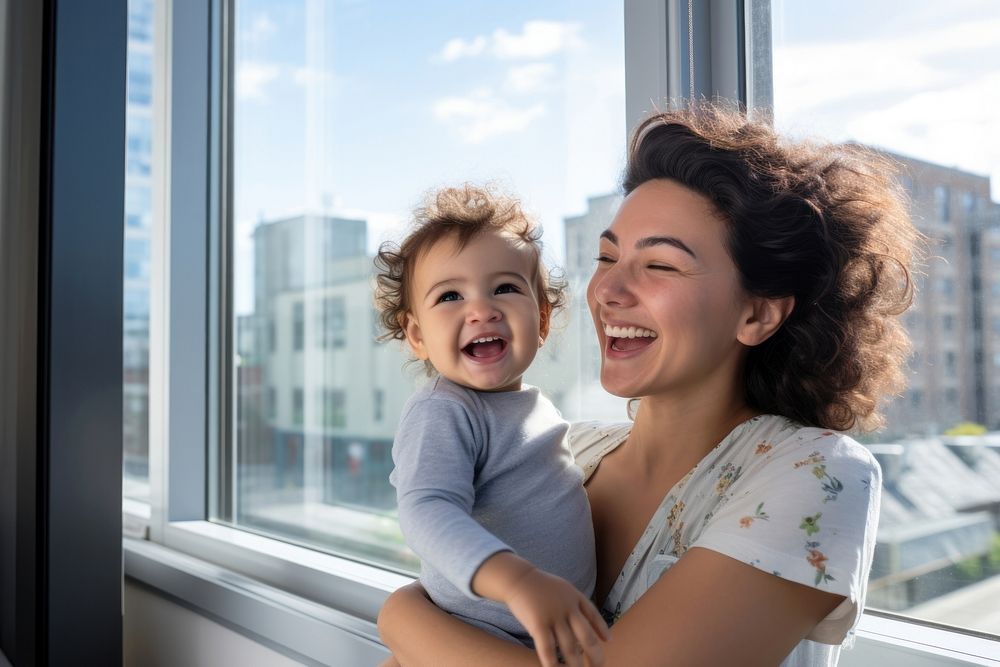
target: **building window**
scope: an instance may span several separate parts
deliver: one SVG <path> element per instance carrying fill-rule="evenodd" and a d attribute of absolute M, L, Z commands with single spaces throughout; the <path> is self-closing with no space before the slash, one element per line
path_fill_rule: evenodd
<path fill-rule="evenodd" d="M 345 303 L 343 296 L 323 297 L 321 315 L 318 320 L 319 338 L 324 348 L 341 348 L 346 345 L 347 323 Z"/>
<path fill-rule="evenodd" d="M 342 389 L 324 388 L 321 395 L 323 410 L 323 423 L 326 428 L 343 428 L 346 424 L 346 394 Z"/>
<path fill-rule="evenodd" d="M 300 351 L 304 349 L 305 329 L 305 306 L 303 302 L 295 302 L 293 305 L 293 351 Z"/>
<path fill-rule="evenodd" d="M 963 215 L 968 216 L 976 211 L 977 203 L 977 197 L 975 193 L 967 191 L 962 193 L 961 198 Z"/>
<path fill-rule="evenodd" d="M 377 388 L 373 390 L 373 420 L 376 422 L 381 422 L 384 418 L 384 410 L 385 392 L 381 389 Z"/>
<path fill-rule="evenodd" d="M 933 191 L 934 203 L 934 209 L 936 217 L 939 222 L 950 222 L 951 218 L 950 201 L 950 190 L 948 186 L 944 185 L 936 185 Z"/>
<path fill-rule="evenodd" d="M 948 388 L 945 392 L 945 400 L 949 407 L 953 407 L 957 404 L 958 400 L 958 390 L 954 388 Z"/>
<path fill-rule="evenodd" d="M 304 423 L 305 411 L 304 390 L 300 387 L 294 387 L 292 397 L 292 423 L 297 426 L 302 426 Z"/>

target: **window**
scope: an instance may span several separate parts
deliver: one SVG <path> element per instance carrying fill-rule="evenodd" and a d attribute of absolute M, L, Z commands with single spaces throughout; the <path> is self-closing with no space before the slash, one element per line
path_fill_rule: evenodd
<path fill-rule="evenodd" d="M 346 394 L 342 389 L 324 388 L 323 387 L 321 397 L 323 408 L 323 426 L 327 428 L 343 428 L 346 424 Z"/>
<path fill-rule="evenodd" d="M 324 348 L 343 348 L 346 344 L 347 322 L 344 297 L 323 297 L 321 316 L 317 321 L 318 325 L 318 334 L 317 338 L 321 341 Z"/>
<path fill-rule="evenodd" d="M 152 464 L 171 470 L 150 529 L 154 541 L 343 612 L 369 630 L 380 599 L 417 567 L 397 532 L 389 477 L 391 436 L 402 402 L 419 376 L 406 367 L 398 345 L 371 342 L 380 333 L 370 303 L 371 254 L 380 242 L 399 233 L 422 190 L 440 183 L 495 179 L 524 198 L 543 223 L 547 250 L 573 283 L 589 272 L 588 240 L 612 218 L 625 128 L 648 110 L 650 100 L 686 93 L 688 71 L 667 72 L 656 53 L 683 49 L 656 18 L 642 13 L 661 3 L 467 3 L 453 21 L 442 21 L 418 3 L 292 2 L 229 0 L 211 2 L 211 21 L 202 3 L 173 3 L 172 160 L 198 177 L 173 181 L 171 199 L 174 242 L 192 257 L 171 256 L 170 340 L 163 343 L 171 383 L 169 459 L 153 446 Z M 934 31 L 947 24 L 927 12 L 962 13 L 961 5 L 924 3 L 900 13 L 906 24 L 894 33 L 897 16 L 872 17 L 868 3 L 848 2 L 833 9 L 779 2 L 737 3 L 764 9 L 773 39 L 774 101 L 778 127 L 877 145 L 902 156 L 917 213 L 933 221 L 931 192 L 940 182 L 920 165 L 955 165 L 973 175 L 996 172 L 992 164 L 966 165 L 969 155 L 995 160 L 985 145 L 959 155 L 948 148 L 969 144 L 967 133 L 994 137 L 981 116 L 944 128 L 896 123 L 894 103 L 926 85 L 923 78 L 906 79 L 909 61 L 890 71 L 907 80 L 891 87 L 866 58 L 886 51 L 881 42 L 910 31 L 947 50 Z M 910 322 L 924 328 L 926 358 L 913 354 L 913 390 L 897 401 L 901 416 L 883 434 L 887 480 L 912 489 L 940 481 L 887 476 L 912 469 L 900 461 L 906 436 L 931 434 L 931 443 L 976 404 L 973 378 L 942 384 L 943 366 L 923 363 L 954 348 L 957 366 L 967 368 L 977 353 L 966 348 L 977 337 L 965 308 L 966 275 L 929 271 Z M 927 611 L 937 592 L 955 589 L 955 570 L 986 580 L 964 557 L 937 577 L 892 567 L 928 556 L 923 542 L 881 541 L 869 599 L 875 607 L 951 622 L 947 610 Z M 621 419 L 623 404 L 595 398 L 598 356 L 568 337 L 557 363 L 542 356 L 529 379 L 556 397 L 567 418 Z M 220 605 L 208 611 L 313 661 L 337 664 L 341 654 L 318 651 Z M 748 99 L 767 102 L 771 93 L 771 51 L 746 49 L 755 67 L 745 84 Z M 568 331 L 590 332 L 587 311 L 576 294 Z M 886 504 L 900 502 L 910 527 L 932 524 L 887 488 Z M 182 281 L 202 266 L 210 267 L 203 281 L 208 305 Z M 962 258 L 964 221 L 957 199 L 950 231 Z M 982 558 L 982 516 L 959 508 L 974 527 L 975 558 Z M 944 300 L 956 321 L 937 338 L 933 324 Z M 965 93 L 973 110 L 992 107 L 975 96 L 990 87 L 976 83 Z M 913 142 L 911 134 L 922 127 L 949 140 Z M 226 70 L 223 26 L 231 26 L 233 60 Z M 150 215 L 129 208 L 126 224 L 140 228 Z M 969 186 L 957 179 L 953 188 L 984 193 L 982 179 Z M 940 298 L 941 278 L 951 278 L 953 299 Z M 733 69 L 713 52 L 712 70 Z M 920 455 L 948 457 L 933 443 Z M 1000 379 L 995 369 L 982 382 L 994 388 Z M 711 28 L 708 43 L 729 43 Z M 980 358 L 1000 358 L 995 348 L 986 348 Z M 961 68 L 942 72 L 942 86 Z M 210 33 L 219 47 L 197 42 Z M 966 67 L 961 76 L 979 76 L 977 67 Z M 546 161 L 521 162 L 543 151 Z M 232 280 L 224 282 L 220 256 Z"/>
<path fill-rule="evenodd" d="M 295 302 L 293 305 L 293 312 L 292 321 L 293 330 L 292 334 L 294 351 L 302 351 L 304 347 L 305 335 L 305 305 L 301 302 Z"/>
<path fill-rule="evenodd" d="M 372 403 L 373 409 L 373 418 L 375 422 L 381 422 L 384 418 L 384 410 L 385 392 L 381 389 L 377 388 L 373 390 L 373 399 Z"/>
<path fill-rule="evenodd" d="M 125 498 L 145 502 L 149 500 L 149 344 L 151 233 L 152 207 L 152 98 L 153 0 L 130 0 L 128 7 L 126 142 L 126 177 L 123 308 L 123 491 Z"/>
<path fill-rule="evenodd" d="M 939 222 L 949 222 L 951 218 L 950 213 L 950 191 L 948 185 L 936 185 L 934 188 L 934 209 L 936 217 Z"/>
<path fill-rule="evenodd" d="M 1000 536 L 986 509 L 1000 508 L 1000 482 L 983 467 L 1000 463 L 1000 450 L 965 436 L 944 434 L 971 432 L 955 426 L 961 422 L 1000 427 L 991 392 L 997 376 L 995 336 L 1000 308 L 1000 281 L 996 252 L 990 247 L 988 261 L 980 261 L 969 238 L 982 224 L 973 193 L 998 192 L 1000 153 L 994 143 L 988 149 L 982 138 L 1000 133 L 996 115 L 967 111 L 988 103 L 985 94 L 993 73 L 986 53 L 995 53 L 1000 43 L 998 8 L 966 3 L 874 3 L 851 0 L 821 7 L 811 3 L 773 2 L 775 119 L 779 130 L 802 131 L 865 144 L 888 153 L 903 169 L 902 183 L 910 195 L 914 220 L 931 239 L 930 252 L 947 261 L 932 260 L 926 265 L 925 286 L 916 293 L 914 308 L 941 321 L 940 328 L 921 327 L 916 314 L 904 318 L 924 361 L 914 354 L 909 392 L 890 406 L 888 428 L 874 436 L 884 475 L 883 508 L 868 599 L 868 606 L 998 635 L 1000 626 L 990 620 L 993 604 L 971 602 L 970 583 L 985 587 L 999 586 Z M 959 445 L 982 453 L 976 464 L 953 455 Z M 991 202 L 991 225 L 1000 220 Z M 933 71 L 938 78 L 932 84 L 926 74 Z"/>
<path fill-rule="evenodd" d="M 580 275 L 590 270 L 592 252 L 566 253 L 566 238 L 594 239 L 610 220 L 610 206 L 593 204 L 614 197 L 625 131 L 623 8 L 618 0 L 590 3 L 504 4 L 502 9 L 481 3 L 457 22 L 429 21 L 426 9 L 418 4 L 275 3 L 258 0 L 235 1 L 233 141 L 233 318 L 247 318 L 262 332 L 290 333 L 290 349 L 260 334 L 254 344 L 269 347 L 239 355 L 244 371 L 292 402 L 290 415 L 283 418 L 281 407 L 258 428 L 238 424 L 233 442 L 220 444 L 234 450 L 237 507 L 217 518 L 286 538 L 307 533 L 310 544 L 341 554 L 413 572 L 416 564 L 391 518 L 396 498 L 388 482 L 389 452 L 399 411 L 419 377 L 396 342 L 380 343 L 372 306 L 373 253 L 380 241 L 400 235 L 413 207 L 428 188 L 467 181 L 498 181 L 522 198 L 543 224 L 546 246 L 555 262 Z M 600 407 L 585 403 L 597 384 L 594 359 L 554 357 L 554 347 L 536 361 L 530 380 L 544 388 L 566 388 L 560 409 L 569 417 L 624 414 L 619 400 Z M 340 512 L 354 528 L 348 532 L 333 525 L 311 526 L 309 516 L 318 512 Z M 238 385 L 232 399 L 240 407 L 252 401 L 253 387 Z M 302 446 L 297 459 L 287 451 L 290 440 Z M 302 479 L 302 487 L 288 488 L 288 481 Z M 413 25 L 420 25 L 420 39 L 413 39 Z"/>
<path fill-rule="evenodd" d="M 292 417 L 291 421 L 294 426 L 303 426 L 305 419 L 305 409 L 304 390 L 299 387 L 295 387 L 292 392 Z"/>

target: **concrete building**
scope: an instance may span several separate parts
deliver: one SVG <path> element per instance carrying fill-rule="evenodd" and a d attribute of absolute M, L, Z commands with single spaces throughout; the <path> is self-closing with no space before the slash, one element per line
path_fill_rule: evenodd
<path fill-rule="evenodd" d="M 1000 426 L 1000 356 L 1000 280 L 1000 208 L 990 200 L 990 183 L 988 177 L 889 153 L 902 166 L 902 181 L 911 199 L 911 213 L 916 226 L 928 239 L 929 257 L 922 274 L 915 277 L 916 293 L 913 306 L 903 318 L 914 345 L 907 393 L 888 407 L 889 432 L 899 435 L 935 435 L 962 421 L 978 422 L 993 428 Z"/>
<path fill-rule="evenodd" d="M 255 259 L 254 312 L 237 318 L 238 379 L 237 404 L 239 430 L 237 459 L 240 477 L 238 510 L 242 520 L 259 525 L 281 524 L 281 530 L 310 535 L 309 518 L 285 508 L 305 504 L 322 513 L 336 507 L 362 508 L 368 513 L 389 512 L 395 505 L 395 493 L 387 481 L 391 466 L 390 448 L 398 415 L 406 398 L 413 392 L 415 372 L 408 372 L 400 344 L 378 342 L 377 316 L 372 304 L 373 259 L 366 254 L 367 228 L 366 221 L 323 216 L 302 216 L 261 223 L 254 232 Z M 372 542 L 373 531 L 345 530 L 341 537 L 323 536 L 324 541 L 355 540 L 349 547 L 379 558 L 379 548 L 399 551 L 402 542 L 395 534 L 383 546 Z M 344 515 L 337 521 L 357 520 Z"/>

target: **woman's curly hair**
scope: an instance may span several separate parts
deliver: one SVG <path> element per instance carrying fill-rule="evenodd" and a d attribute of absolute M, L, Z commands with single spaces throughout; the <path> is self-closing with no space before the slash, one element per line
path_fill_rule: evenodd
<path fill-rule="evenodd" d="M 744 372 L 745 397 L 754 410 L 786 416 L 803 424 L 838 430 L 870 430 L 881 427 L 880 400 L 903 389 L 910 342 L 898 316 L 912 304 L 913 292 L 910 270 L 923 238 L 910 222 L 906 198 L 895 178 L 897 166 L 885 157 L 859 145 L 794 142 L 780 138 L 766 119 L 754 119 L 715 103 L 701 102 L 681 111 L 661 112 L 646 118 L 633 135 L 622 187 L 627 194 L 651 179 L 669 178 L 709 198 L 728 227 L 728 250 L 739 271 L 743 288 L 750 294 L 773 298 L 794 296 L 794 309 L 779 330 L 763 343 L 749 350 Z"/>
<path fill-rule="evenodd" d="M 382 243 L 374 260 L 376 271 L 375 303 L 383 333 L 379 336 L 380 340 L 405 340 L 406 315 L 413 308 L 409 290 L 417 260 L 435 244 L 445 238 L 455 237 L 461 250 L 476 236 L 488 232 L 510 234 L 531 249 L 537 262 L 534 278 L 541 314 L 543 331 L 548 331 L 553 314 L 565 304 L 565 282 L 547 270 L 542 259 L 541 230 L 524 212 L 518 200 L 489 186 L 480 187 L 467 183 L 459 187 L 445 188 L 428 194 L 422 206 L 415 210 L 410 231 L 401 243 L 389 242 Z M 429 374 L 434 371 L 427 361 L 425 367 Z"/>

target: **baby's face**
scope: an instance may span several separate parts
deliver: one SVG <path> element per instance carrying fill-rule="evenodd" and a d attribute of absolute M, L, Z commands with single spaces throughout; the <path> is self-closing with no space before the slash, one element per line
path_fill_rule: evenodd
<path fill-rule="evenodd" d="M 406 327 L 407 340 L 416 357 L 430 362 L 441 375 L 463 386 L 482 391 L 508 391 L 520 389 L 522 376 L 534 358 L 541 343 L 541 314 L 535 280 L 537 261 L 530 249 L 504 235 L 488 232 L 474 238 L 460 251 L 455 237 L 445 237 L 416 260 L 409 296 L 412 304 Z"/>

